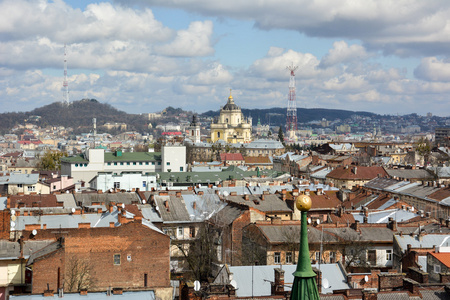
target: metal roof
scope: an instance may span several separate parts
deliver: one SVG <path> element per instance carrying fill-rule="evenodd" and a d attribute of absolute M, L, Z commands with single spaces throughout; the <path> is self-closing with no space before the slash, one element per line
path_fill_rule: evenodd
<path fill-rule="evenodd" d="M 392 209 L 390 210 L 386 210 L 373 212 L 369 212 L 368 217 L 368 223 L 388 223 L 389 218 L 391 217 L 398 222 L 406 221 L 411 219 L 417 216 L 417 214 L 413 212 L 401 210 L 402 209 Z M 364 213 L 360 212 L 358 213 L 352 213 L 355 219 L 361 223 L 363 223 L 364 219 Z"/>
<path fill-rule="evenodd" d="M 420 239 L 418 235 L 407 235 L 403 234 L 402 236 L 395 234 L 393 239 L 396 240 L 402 252 L 406 251 L 408 243 L 409 245 L 410 243 L 412 248 L 432 248 L 435 246 L 450 246 L 450 235 L 434 234 L 426 234 L 420 237 Z"/>
<path fill-rule="evenodd" d="M 296 265 L 270 265 L 268 266 L 230 266 L 229 268 L 233 275 L 233 279 L 237 282 L 236 297 L 253 297 L 270 296 L 271 294 L 271 283 L 274 282 L 274 269 L 281 267 L 285 272 L 285 291 L 290 291 L 295 277 L 292 275 L 296 269 Z M 338 264 L 320 264 L 320 270 L 322 271 L 323 277 L 327 279 L 329 283 L 329 288 L 322 288 L 322 293 L 331 293 L 335 290 L 347 289 L 351 287 L 346 283 L 346 278 L 343 271 Z M 317 263 L 311 266 L 317 268 L 318 268 Z"/>

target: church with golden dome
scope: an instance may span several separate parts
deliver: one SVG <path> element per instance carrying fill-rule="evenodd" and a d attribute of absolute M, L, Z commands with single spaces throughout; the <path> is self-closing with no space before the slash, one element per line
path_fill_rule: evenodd
<path fill-rule="evenodd" d="M 222 140 L 228 143 L 247 143 L 251 142 L 252 118 L 245 119 L 240 107 L 236 105 L 230 91 L 230 95 L 227 102 L 225 106 L 220 109 L 220 116 L 211 122 L 211 137 L 210 141 L 213 143 L 219 140 Z"/>

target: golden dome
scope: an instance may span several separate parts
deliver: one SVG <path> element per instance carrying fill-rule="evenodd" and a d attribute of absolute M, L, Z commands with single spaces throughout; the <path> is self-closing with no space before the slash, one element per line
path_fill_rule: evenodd
<path fill-rule="evenodd" d="M 311 209 L 312 203 L 311 199 L 309 196 L 305 195 L 299 195 L 296 200 L 296 207 L 301 211 L 308 211 Z"/>

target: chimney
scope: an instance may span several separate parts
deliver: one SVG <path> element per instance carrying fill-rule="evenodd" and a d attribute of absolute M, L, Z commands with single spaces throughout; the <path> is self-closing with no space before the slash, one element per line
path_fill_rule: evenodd
<path fill-rule="evenodd" d="M 197 208 L 197 205 L 195 201 L 194 201 L 192 205 L 194 210 L 195 209 Z"/>
<path fill-rule="evenodd" d="M 244 195 L 244 200 L 249 200 L 249 195 L 247 194 Z"/>
<path fill-rule="evenodd" d="M 88 294 L 88 293 L 87 289 L 81 289 L 80 292 L 80 296 L 87 296 Z"/>
<path fill-rule="evenodd" d="M 176 193 L 176 197 L 179 198 L 181 197 L 181 192 L 179 191 L 177 192 Z"/>
<path fill-rule="evenodd" d="M 261 195 L 261 200 L 264 201 L 265 199 L 265 195 L 263 195 L 265 194 Z"/>
<path fill-rule="evenodd" d="M 317 188 L 317 195 L 323 195 L 323 189 L 321 188 Z"/>
<path fill-rule="evenodd" d="M 284 295 L 284 289 L 285 279 L 284 281 L 285 275 L 285 271 L 281 268 L 274 268 L 275 276 L 274 275 L 275 281 L 274 279 L 274 284 L 272 287 L 272 295 Z"/>

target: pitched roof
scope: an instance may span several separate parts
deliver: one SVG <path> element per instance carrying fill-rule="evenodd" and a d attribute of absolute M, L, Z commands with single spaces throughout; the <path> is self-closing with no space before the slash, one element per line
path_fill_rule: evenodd
<path fill-rule="evenodd" d="M 320 194 L 316 192 L 310 192 L 310 195 L 312 203 L 311 211 L 326 209 L 334 209 L 338 207 L 338 206 L 343 203 L 338 199 L 337 195 L 337 191 L 325 191 Z"/>
<path fill-rule="evenodd" d="M 450 253 L 438 253 L 430 252 L 429 254 L 436 258 L 438 260 L 448 268 L 450 268 Z"/>
<path fill-rule="evenodd" d="M 244 159 L 246 164 L 272 164 L 272 162 L 268 156 L 257 156 L 259 157 L 245 156 Z"/>
<path fill-rule="evenodd" d="M 336 179 L 347 180 L 370 180 L 379 176 L 379 175 L 384 176 L 388 175 L 384 169 L 384 168 L 377 166 L 366 167 L 360 166 L 356 166 L 358 167 L 352 166 L 354 167 L 339 167 L 330 172 L 327 177 Z"/>
<path fill-rule="evenodd" d="M 220 155 L 221 161 L 231 161 L 240 160 L 244 160 L 244 159 L 241 153 L 221 153 Z"/>

